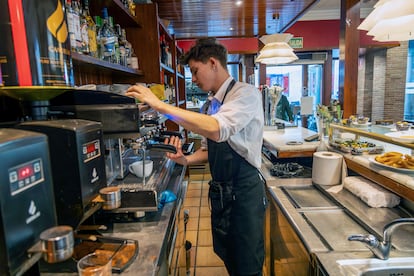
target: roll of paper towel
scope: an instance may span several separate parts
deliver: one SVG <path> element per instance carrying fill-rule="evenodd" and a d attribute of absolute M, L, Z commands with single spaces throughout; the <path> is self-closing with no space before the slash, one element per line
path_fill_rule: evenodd
<path fill-rule="evenodd" d="M 342 164 L 343 158 L 340 154 L 332 152 L 323 151 L 313 153 L 312 179 L 313 183 L 323 185 L 334 185 L 341 184 L 341 178 Z"/>

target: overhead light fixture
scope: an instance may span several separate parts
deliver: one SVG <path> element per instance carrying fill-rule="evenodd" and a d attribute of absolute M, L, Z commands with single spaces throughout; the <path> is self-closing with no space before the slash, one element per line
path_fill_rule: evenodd
<path fill-rule="evenodd" d="M 265 45 L 260 52 L 258 57 L 256 58 L 255 62 L 259 62 L 263 64 L 274 64 L 274 65 L 290 63 L 299 59 L 294 52 L 292 47 L 288 44 L 289 40 L 294 36 L 286 33 L 287 34 L 281 34 L 263 35 L 260 39 Z"/>
<path fill-rule="evenodd" d="M 373 36 L 374 40 L 382 42 L 391 41 L 405 41 L 414 39 L 414 1 L 400 0 L 379 0 L 375 5 L 373 10 L 358 27 L 358 29 L 368 31 L 367 35 Z"/>

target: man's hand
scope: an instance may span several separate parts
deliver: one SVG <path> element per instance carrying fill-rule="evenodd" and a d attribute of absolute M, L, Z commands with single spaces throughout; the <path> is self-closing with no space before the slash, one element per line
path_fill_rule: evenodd
<path fill-rule="evenodd" d="M 187 160 L 185 156 L 182 151 L 182 143 L 180 138 L 176 136 L 171 136 L 170 138 L 166 138 L 164 142 L 166 144 L 174 145 L 177 151 L 176 153 L 172 153 L 168 152 L 166 154 L 167 157 L 179 164 L 186 166 L 187 164 Z"/>
<path fill-rule="evenodd" d="M 160 101 L 156 95 L 148 88 L 142 85 L 133 85 L 135 86 L 131 86 L 126 92 L 125 95 L 131 97 L 133 97 L 137 99 L 141 102 L 146 103 L 154 108 L 154 104 L 155 105 L 160 102 Z"/>

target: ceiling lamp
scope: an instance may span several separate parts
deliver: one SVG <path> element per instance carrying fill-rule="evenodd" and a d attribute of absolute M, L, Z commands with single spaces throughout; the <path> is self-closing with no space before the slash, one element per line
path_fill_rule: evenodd
<path fill-rule="evenodd" d="M 292 62 L 299 59 L 288 44 L 289 40 L 294 36 L 290 34 L 273 34 L 271 35 L 263 35 L 260 39 L 265 45 L 260 52 L 258 57 L 257 57 L 255 62 L 259 62 L 263 64 L 273 64 L 275 65 L 280 64 L 284 64 Z"/>
<path fill-rule="evenodd" d="M 414 39 L 414 1 L 400 0 L 379 0 L 375 5 L 373 10 L 358 27 L 358 29 L 368 31 L 367 35 L 373 36 L 374 40 L 382 42 L 391 41 L 405 41 Z"/>

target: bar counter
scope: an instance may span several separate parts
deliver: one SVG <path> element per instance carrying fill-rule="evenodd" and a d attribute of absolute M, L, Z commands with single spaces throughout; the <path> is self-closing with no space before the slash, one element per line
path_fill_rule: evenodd
<path fill-rule="evenodd" d="M 177 225 L 175 225 L 176 216 L 179 212 L 187 189 L 187 183 L 184 179 L 186 168 L 180 165 L 175 164 L 167 189 L 172 191 L 177 195 L 177 200 L 165 204 L 158 212 L 149 212 L 142 218 L 138 218 L 130 222 L 116 222 L 108 223 L 108 231 L 102 232 L 102 236 L 128 239 L 138 241 L 139 245 L 139 253 L 135 260 L 122 272 L 118 275 L 135 276 L 144 276 L 167 275 L 170 248 L 172 251 L 175 244 L 171 244 L 174 240 L 175 236 L 174 230 L 176 230 Z M 56 273 L 48 272 L 42 272 L 41 276 L 55 276 L 78 275 L 78 272 L 60 272 Z"/>
<path fill-rule="evenodd" d="M 307 142 L 303 139 L 310 136 L 318 133 L 302 127 L 287 127 L 279 129 L 275 126 L 265 126 L 264 130 L 263 139 L 263 146 L 267 148 L 273 155 L 280 158 L 301 157 L 312 156 L 316 149 L 319 143 L 318 141 Z"/>
<path fill-rule="evenodd" d="M 269 159 L 264 156 L 261 171 L 267 182 L 269 200 L 279 208 L 300 239 L 308 255 L 309 263 L 316 275 L 359 275 L 360 269 L 367 269 L 357 263 L 365 261 L 372 267 L 392 265 L 392 262 L 401 261 L 398 265 L 407 265 L 403 263 L 410 260 L 414 261 L 414 247 L 411 242 L 414 234 L 414 227 L 407 227 L 393 237 L 393 248 L 391 252 L 389 261 L 385 261 L 375 258 L 369 249 L 365 247 L 363 243 L 351 242 L 346 239 L 349 234 L 365 234 L 365 227 L 381 238 L 384 225 L 397 218 L 411 216 L 413 214 L 407 214 L 403 207 L 385 208 L 371 208 L 354 195 L 344 189 L 339 192 L 334 192 L 333 188 L 337 188 L 341 185 L 331 186 L 315 185 L 310 177 L 302 178 L 278 178 L 271 175 L 270 170 L 273 164 Z M 267 146 L 275 150 L 282 150 L 286 152 L 292 149 L 284 148 L 285 141 L 291 137 L 300 137 L 301 129 L 290 128 L 279 130 L 265 130 L 265 138 L 267 142 Z M 350 159 L 359 165 L 399 181 L 408 187 L 412 187 L 413 175 L 406 175 L 384 170 L 369 163 L 368 156 L 353 156 L 349 154 L 343 154 L 345 158 Z M 296 200 L 289 195 L 289 190 L 297 194 L 302 188 L 308 201 L 316 207 L 304 208 L 298 207 Z M 330 207 L 319 207 L 318 199 L 306 191 L 313 189 L 324 195 L 328 194 L 334 204 Z M 269 260 L 269 264 L 283 262 L 283 259 Z M 277 162 L 284 162 L 283 158 L 275 156 Z M 329 217 L 338 215 L 331 224 Z M 293 160 L 304 160 L 307 154 Z M 304 142 L 304 146 L 311 150 L 312 146 Z M 353 223 L 346 224 L 344 220 L 345 217 Z M 277 221 L 270 221 L 274 225 Z M 361 228 L 362 223 L 367 225 Z M 311 143 L 317 146 L 317 142 Z M 347 261 L 352 265 L 346 265 Z"/>

